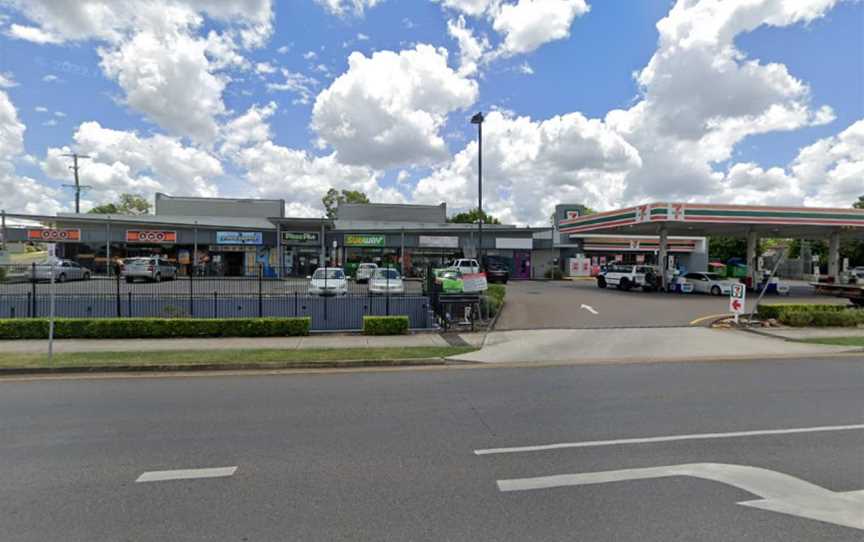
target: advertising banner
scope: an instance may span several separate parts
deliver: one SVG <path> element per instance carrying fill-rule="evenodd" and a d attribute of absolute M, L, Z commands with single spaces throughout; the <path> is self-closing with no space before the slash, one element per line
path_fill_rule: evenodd
<path fill-rule="evenodd" d="M 378 247 L 385 247 L 385 235 L 354 234 L 349 235 L 345 235 L 344 240 L 345 246 Z"/>
<path fill-rule="evenodd" d="M 216 244 L 241 245 L 259 245 L 263 244 L 263 232 L 250 232 L 228 231 L 216 231 Z"/>
<path fill-rule="evenodd" d="M 283 243 L 290 244 L 300 243 L 309 244 L 318 243 L 320 238 L 318 232 L 295 232 L 283 231 L 281 235 Z"/>
<path fill-rule="evenodd" d="M 133 243 L 167 243 L 169 244 L 176 243 L 177 239 L 177 235 L 176 231 L 156 230 L 126 230 L 126 241 Z"/>
<path fill-rule="evenodd" d="M 477 293 L 486 291 L 488 287 L 485 273 L 473 273 L 469 274 L 463 274 L 462 278 L 463 284 L 463 292 L 468 293 Z"/>
<path fill-rule="evenodd" d="M 29 229 L 27 232 L 27 237 L 29 241 L 58 242 L 81 242 L 81 229 Z"/>
<path fill-rule="evenodd" d="M 428 236 L 420 235 L 418 242 L 420 247 L 445 248 L 458 248 L 459 244 L 459 238 L 455 236 Z"/>

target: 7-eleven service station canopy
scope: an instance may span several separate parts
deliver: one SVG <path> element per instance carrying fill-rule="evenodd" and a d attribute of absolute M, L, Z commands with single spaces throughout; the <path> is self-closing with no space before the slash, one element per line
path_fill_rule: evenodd
<path fill-rule="evenodd" d="M 843 236 L 864 238 L 864 210 L 837 208 L 785 207 L 704 204 L 691 203 L 652 203 L 643 205 L 562 220 L 559 224 L 561 234 L 574 235 L 588 233 L 604 233 L 642 235 L 655 235 L 663 229 L 670 235 L 708 236 L 714 235 L 745 236 L 752 231 L 762 237 L 795 238 L 825 238 L 838 231 Z"/>

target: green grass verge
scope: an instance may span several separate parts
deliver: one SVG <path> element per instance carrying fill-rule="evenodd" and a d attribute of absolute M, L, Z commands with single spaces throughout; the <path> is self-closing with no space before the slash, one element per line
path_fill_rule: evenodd
<path fill-rule="evenodd" d="M 797 341 L 815 344 L 835 345 L 855 347 L 864 347 L 864 337 L 827 337 L 823 338 L 817 338 L 801 339 Z"/>
<path fill-rule="evenodd" d="M 0 354 L 0 368 L 82 367 L 121 366 L 154 366 L 169 365 L 174 366 L 259 364 L 263 367 L 278 365 L 321 363 L 340 361 L 381 361 L 446 357 L 476 350 L 471 347 L 388 347 L 384 348 L 317 349 L 290 350 L 280 349 L 256 349 L 201 351 L 107 352 L 71 353 L 57 353 L 50 364 L 45 354 Z"/>

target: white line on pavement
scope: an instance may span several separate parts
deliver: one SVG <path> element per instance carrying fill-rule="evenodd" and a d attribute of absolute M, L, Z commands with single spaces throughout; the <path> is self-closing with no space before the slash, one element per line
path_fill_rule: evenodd
<path fill-rule="evenodd" d="M 814 427 L 782 429 L 744 431 L 721 433 L 709 433 L 652 437 L 594 441 L 589 441 L 503 448 L 481 449 L 473 451 L 477 455 L 481 455 L 528 452 L 573 448 L 583 448 L 630 444 L 635 444 L 667 442 L 691 440 L 714 439 L 772 435 L 780 435 L 805 433 L 858 430 L 864 429 L 864 423 L 854 425 L 820 426 Z"/>
<path fill-rule="evenodd" d="M 591 306 L 582 303 L 580 308 L 586 310 L 594 315 L 598 315 L 598 311 Z"/>
<path fill-rule="evenodd" d="M 225 477 L 232 476 L 237 469 L 237 465 L 230 467 L 211 468 L 189 469 L 184 469 L 160 471 L 152 471 L 143 473 L 136 479 L 136 483 L 145 482 L 152 482 L 172 480 L 191 479 L 206 478 Z"/>

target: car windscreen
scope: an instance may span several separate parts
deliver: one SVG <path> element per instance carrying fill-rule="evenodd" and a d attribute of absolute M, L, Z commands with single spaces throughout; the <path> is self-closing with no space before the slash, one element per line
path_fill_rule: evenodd
<path fill-rule="evenodd" d="M 344 272 L 340 269 L 327 269 L 326 272 L 326 279 L 344 279 Z M 325 270 L 321 269 L 317 269 L 313 275 L 313 279 L 321 280 L 325 279 Z"/>
<path fill-rule="evenodd" d="M 374 279 L 390 280 L 394 280 L 400 278 L 398 271 L 394 269 L 380 269 L 375 272 Z"/>
<path fill-rule="evenodd" d="M 710 280 L 714 281 L 718 281 L 723 280 L 723 277 L 715 273 L 705 273 L 704 275 Z"/>

